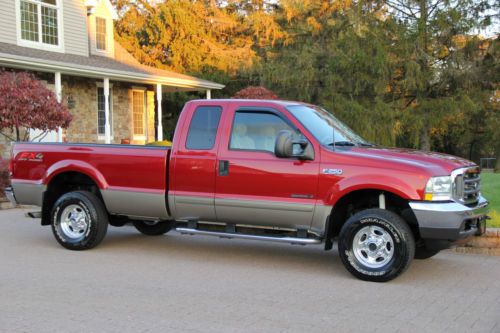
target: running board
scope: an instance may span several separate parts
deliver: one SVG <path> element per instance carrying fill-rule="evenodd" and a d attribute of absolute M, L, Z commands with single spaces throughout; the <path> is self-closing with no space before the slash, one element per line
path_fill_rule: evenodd
<path fill-rule="evenodd" d="M 303 245 L 312 244 L 320 244 L 323 240 L 319 238 L 307 238 L 285 237 L 281 237 L 263 236 L 246 234 L 230 233 L 221 232 L 213 231 L 208 231 L 189 228 L 179 227 L 174 230 L 182 234 L 215 236 L 229 239 L 234 238 L 254 240 L 268 241 L 275 242 L 297 244 Z"/>

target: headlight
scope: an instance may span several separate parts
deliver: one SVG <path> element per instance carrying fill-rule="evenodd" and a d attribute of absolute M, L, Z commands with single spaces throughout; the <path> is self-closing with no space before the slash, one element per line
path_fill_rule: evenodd
<path fill-rule="evenodd" d="M 437 177 L 431 177 L 427 183 L 425 190 L 425 200 L 434 201 L 443 201 L 452 199 L 452 183 L 451 176 L 441 176 Z"/>

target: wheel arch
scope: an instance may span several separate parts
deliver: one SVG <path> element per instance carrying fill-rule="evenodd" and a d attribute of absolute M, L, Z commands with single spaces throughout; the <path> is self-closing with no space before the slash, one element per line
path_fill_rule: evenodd
<path fill-rule="evenodd" d="M 353 192 L 361 190 L 377 190 L 392 193 L 406 200 L 421 200 L 422 194 L 417 190 L 417 186 L 410 184 L 410 183 L 399 178 L 388 175 L 372 174 L 365 174 L 352 177 L 348 177 L 343 179 L 338 182 L 334 186 L 330 188 L 326 196 L 326 202 L 330 205 L 335 205 L 340 199 Z"/>
<path fill-rule="evenodd" d="M 103 203 L 104 207 L 107 207 L 101 193 L 101 189 L 103 189 L 103 184 L 102 179 L 100 179 L 94 175 L 89 175 L 88 169 L 82 168 L 76 168 L 68 164 L 63 167 L 55 169 L 45 178 L 46 189 L 43 196 L 41 225 L 49 225 L 51 222 L 51 213 L 53 205 L 58 199 L 60 197 L 66 193 L 79 190 L 87 191 L 95 194 Z"/>
<path fill-rule="evenodd" d="M 53 164 L 48 168 L 43 180 L 43 183 L 48 186 L 54 178 L 61 174 L 70 172 L 74 172 L 82 174 L 93 180 L 92 181 L 101 189 L 104 189 L 108 187 L 107 181 L 103 175 L 93 166 L 86 162 L 75 160 L 64 160 Z"/>
<path fill-rule="evenodd" d="M 339 235 L 340 230 L 349 217 L 362 210 L 379 207 L 379 198 L 380 194 L 384 194 L 384 199 L 387 210 L 392 211 L 401 216 L 407 222 L 415 237 L 415 239 L 419 239 L 418 228 L 418 222 L 414 214 L 409 205 L 410 198 L 400 191 L 394 190 L 386 186 L 359 187 L 353 186 L 336 197 L 328 221 L 327 219 L 325 234 L 325 249 L 331 249 L 332 245 L 332 240 Z"/>

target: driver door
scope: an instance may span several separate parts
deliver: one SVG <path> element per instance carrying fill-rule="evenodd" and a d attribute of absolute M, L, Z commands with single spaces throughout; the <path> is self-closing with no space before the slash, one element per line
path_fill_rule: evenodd
<path fill-rule="evenodd" d="M 277 158 L 274 153 L 274 143 L 280 130 L 289 130 L 295 132 L 296 128 L 284 115 L 277 110 L 267 108 L 257 109 L 249 109 L 242 108 L 229 110 L 230 114 L 226 119 L 224 139 L 219 147 L 217 166 L 215 204 L 217 218 L 219 222 L 290 228 L 309 228 L 312 220 L 315 204 L 318 184 L 319 164 L 319 155 L 315 160 L 309 161 L 300 160 L 296 158 Z"/>

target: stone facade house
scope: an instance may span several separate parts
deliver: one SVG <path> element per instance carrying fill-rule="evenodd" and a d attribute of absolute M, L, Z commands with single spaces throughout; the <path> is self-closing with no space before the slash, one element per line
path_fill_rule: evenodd
<path fill-rule="evenodd" d="M 209 99 L 212 89 L 223 89 L 223 85 L 181 74 L 142 65 L 113 39 L 113 21 L 117 16 L 109 0 L 0 0 L 0 70 L 23 70 L 33 72 L 50 87 L 54 90 L 58 99 L 67 105 L 74 119 L 67 130 L 60 130 L 45 137 L 44 141 L 106 143 L 120 143 L 127 142 L 140 144 L 163 139 L 162 118 L 162 93 L 179 91 L 205 91 Z M 0 143 L 0 150 L 6 150 L 5 141 Z"/>

